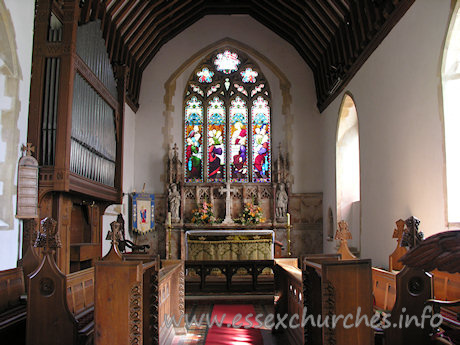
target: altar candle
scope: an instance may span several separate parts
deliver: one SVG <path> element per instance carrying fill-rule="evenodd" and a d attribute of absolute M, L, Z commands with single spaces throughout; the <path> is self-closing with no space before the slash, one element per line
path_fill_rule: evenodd
<path fill-rule="evenodd" d="M 287 213 L 287 224 L 289 227 L 290 223 L 290 215 L 291 214 Z"/>
<path fill-rule="evenodd" d="M 168 226 L 171 226 L 171 212 L 168 212 L 168 218 L 167 222 Z"/>

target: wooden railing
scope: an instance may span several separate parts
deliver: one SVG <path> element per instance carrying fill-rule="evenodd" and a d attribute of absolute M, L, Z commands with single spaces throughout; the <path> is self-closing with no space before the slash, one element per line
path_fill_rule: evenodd
<path fill-rule="evenodd" d="M 186 274 L 187 293 L 206 292 L 216 292 L 220 291 L 233 292 L 273 292 L 274 287 L 271 273 L 274 266 L 274 260 L 229 260 L 207 261 L 201 261 L 187 260 L 185 264 L 187 275 Z M 271 274 L 264 274 L 268 271 Z M 262 277 L 267 277 L 267 279 L 262 279 Z"/>

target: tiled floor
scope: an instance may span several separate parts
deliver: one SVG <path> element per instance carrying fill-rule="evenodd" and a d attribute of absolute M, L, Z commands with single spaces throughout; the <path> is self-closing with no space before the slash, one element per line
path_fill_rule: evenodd
<path fill-rule="evenodd" d="M 208 329 L 205 321 L 200 325 L 194 324 L 187 327 L 187 333 L 184 335 L 174 337 L 173 345 L 204 345 Z M 190 323 L 195 317 L 198 322 L 202 316 L 204 321 L 207 315 L 211 316 L 213 305 L 214 304 L 210 303 L 197 302 L 187 306 L 186 314 Z M 271 330 L 263 327 L 260 330 L 264 341 L 264 345 L 274 345 L 279 344 L 288 345 L 286 334 L 278 334 L 276 335 L 272 334 Z M 268 314 L 273 313 L 273 305 L 262 303 L 253 304 L 256 314 L 263 314 L 262 321 Z"/>

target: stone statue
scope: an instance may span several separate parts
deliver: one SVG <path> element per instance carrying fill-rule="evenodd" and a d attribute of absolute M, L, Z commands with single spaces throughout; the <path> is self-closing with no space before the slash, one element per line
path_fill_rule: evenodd
<path fill-rule="evenodd" d="M 283 183 L 279 183 L 279 188 L 276 194 L 276 211 L 275 211 L 278 221 L 283 222 L 285 221 L 287 212 L 288 201 L 288 197 L 287 193 L 285 189 L 285 184 Z"/>
<path fill-rule="evenodd" d="M 172 183 L 169 190 L 169 196 L 168 196 L 170 212 L 171 212 L 171 217 L 173 222 L 179 222 L 180 216 L 179 218 L 180 201 L 180 194 L 178 190 L 177 189 L 177 185 L 176 183 Z"/>

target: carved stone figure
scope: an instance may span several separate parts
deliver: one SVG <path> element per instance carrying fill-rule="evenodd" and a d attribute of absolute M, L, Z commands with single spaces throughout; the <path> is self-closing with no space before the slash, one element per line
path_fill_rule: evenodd
<path fill-rule="evenodd" d="M 169 194 L 168 198 L 169 202 L 169 206 L 171 214 L 172 221 L 176 223 L 179 222 L 180 216 L 179 218 L 180 200 L 180 194 L 178 190 L 177 189 L 177 184 L 173 183 L 172 183 L 169 190 Z"/>
<path fill-rule="evenodd" d="M 285 189 L 285 184 L 280 182 L 279 187 L 279 188 L 276 194 L 276 216 L 278 220 L 280 222 L 285 220 L 286 218 L 288 202 L 288 197 L 287 193 Z"/>

